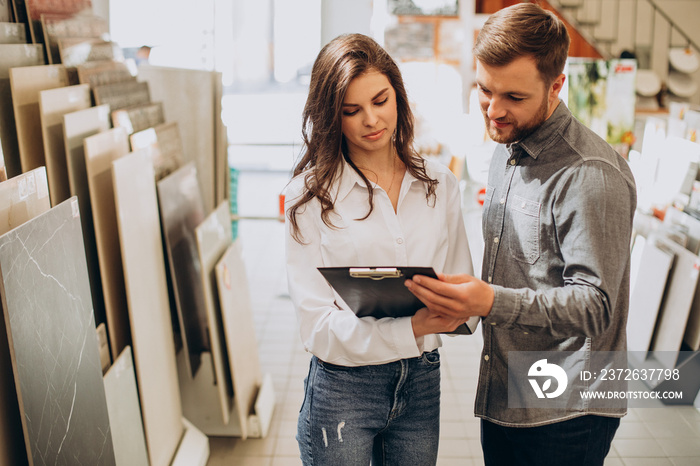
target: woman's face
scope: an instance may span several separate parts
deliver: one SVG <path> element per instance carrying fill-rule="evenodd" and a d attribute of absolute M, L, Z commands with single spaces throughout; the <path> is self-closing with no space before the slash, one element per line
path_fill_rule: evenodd
<path fill-rule="evenodd" d="M 348 148 L 351 155 L 368 154 L 388 150 L 397 124 L 397 105 L 395 92 L 388 78 L 383 74 L 377 71 L 369 71 L 352 79 L 349 85 L 342 106 L 342 132 L 346 139 Z"/>

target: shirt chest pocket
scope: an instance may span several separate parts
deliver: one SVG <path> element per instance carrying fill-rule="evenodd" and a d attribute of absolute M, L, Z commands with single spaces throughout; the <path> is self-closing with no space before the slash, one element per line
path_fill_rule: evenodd
<path fill-rule="evenodd" d="M 509 210 L 507 220 L 509 224 L 506 229 L 506 240 L 511 255 L 513 259 L 530 264 L 534 264 L 540 256 L 540 203 L 526 199 L 515 194 L 509 204 Z"/>
<path fill-rule="evenodd" d="M 341 226 L 337 228 L 326 227 L 324 226 L 321 232 L 321 251 L 323 262 L 325 266 L 345 266 L 357 264 L 358 259 L 354 241 L 351 233 L 346 226 Z"/>

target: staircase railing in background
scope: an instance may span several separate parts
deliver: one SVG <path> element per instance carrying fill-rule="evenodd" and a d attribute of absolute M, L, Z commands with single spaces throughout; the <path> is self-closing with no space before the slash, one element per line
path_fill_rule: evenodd
<path fill-rule="evenodd" d="M 687 42 L 687 47 L 692 47 L 699 51 L 700 51 L 700 46 L 690 38 L 688 34 L 679 26 L 660 8 L 659 8 L 654 0 L 645 0 L 653 9 L 655 13 L 657 13 L 664 18 L 669 25 L 671 30 L 669 34 L 669 46 L 672 45 L 672 34 L 674 30 L 683 37 Z M 657 15 L 653 15 L 653 20 L 655 21 Z M 618 2 L 619 4 L 619 0 L 615 0 Z"/>
<path fill-rule="evenodd" d="M 612 34 L 608 36 L 601 36 L 595 32 L 597 27 L 603 22 L 603 0 L 554 0 L 549 2 L 554 6 L 558 6 L 561 14 L 578 29 L 585 32 L 586 37 L 590 39 L 601 53 L 610 58 L 620 53 L 613 48 L 621 43 L 620 19 L 621 11 L 621 0 L 605 0 L 606 7 L 605 11 L 612 11 Z M 648 37 L 654 38 L 658 20 L 664 21 L 669 30 L 667 42 L 667 48 L 678 47 L 674 42 L 674 33 L 683 38 L 686 47 L 691 47 L 700 53 L 700 47 L 689 35 L 685 30 L 670 18 L 666 12 L 653 0 L 631 0 L 624 3 L 631 3 L 630 12 L 632 16 L 631 27 L 631 39 L 632 51 L 642 60 L 650 58 L 643 56 L 650 53 L 644 49 L 651 48 L 651 44 L 640 44 L 637 39 L 638 30 L 643 28 L 649 31 Z M 640 24 L 640 2 L 648 5 L 651 9 L 647 26 Z M 612 9 L 609 4 L 613 4 Z"/>

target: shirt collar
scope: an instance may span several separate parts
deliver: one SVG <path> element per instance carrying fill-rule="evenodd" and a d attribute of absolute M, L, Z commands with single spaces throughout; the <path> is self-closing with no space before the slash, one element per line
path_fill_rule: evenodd
<path fill-rule="evenodd" d="M 336 202 L 342 201 L 356 185 L 364 187 L 363 182 L 359 175 L 343 157 L 339 172 L 333 181 L 332 194 L 331 198 Z"/>
<path fill-rule="evenodd" d="M 352 190 L 356 186 L 362 189 L 366 189 L 365 183 L 360 176 L 347 161 L 343 158 L 340 168 L 340 172 L 335 177 L 331 191 L 331 198 L 336 202 L 342 201 Z M 407 170 L 404 176 L 404 180 L 408 186 L 409 185 L 418 180 Z"/>
<path fill-rule="evenodd" d="M 550 140 L 558 133 L 560 128 L 565 124 L 573 117 L 569 110 L 561 100 L 557 107 L 549 118 L 534 132 L 521 141 L 511 145 L 509 152 L 517 151 L 518 147 L 534 159 L 537 159 L 538 155 L 547 147 Z"/>

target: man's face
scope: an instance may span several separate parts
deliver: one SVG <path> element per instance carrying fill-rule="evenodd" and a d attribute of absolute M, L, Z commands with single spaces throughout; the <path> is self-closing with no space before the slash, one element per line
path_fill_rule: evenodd
<path fill-rule="evenodd" d="M 534 59 L 530 57 L 521 57 L 504 66 L 489 66 L 477 60 L 476 77 L 480 107 L 484 116 L 489 137 L 499 143 L 508 144 L 522 140 L 537 129 L 553 112 L 558 102 L 558 95 L 564 81 L 564 74 L 560 75 L 551 86 L 547 87 L 536 68 Z"/>

